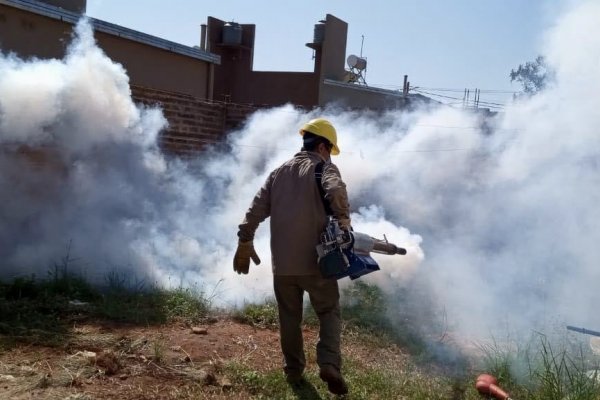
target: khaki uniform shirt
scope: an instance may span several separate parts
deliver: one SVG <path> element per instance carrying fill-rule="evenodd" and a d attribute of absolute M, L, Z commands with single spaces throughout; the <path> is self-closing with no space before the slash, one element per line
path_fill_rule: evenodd
<path fill-rule="evenodd" d="M 255 231 L 260 223 L 270 216 L 272 264 L 274 275 L 319 275 L 316 247 L 327 222 L 324 206 L 315 179 L 315 166 L 323 160 L 319 154 L 314 152 L 301 151 L 270 174 L 262 188 L 257 193 L 239 229 L 238 236 L 241 241 L 253 240 Z M 334 216 L 340 221 L 340 225 L 350 226 L 349 207 L 346 185 L 342 180 L 339 170 L 333 163 L 326 162 L 323 169 L 322 180 L 325 196 L 331 207 Z"/>

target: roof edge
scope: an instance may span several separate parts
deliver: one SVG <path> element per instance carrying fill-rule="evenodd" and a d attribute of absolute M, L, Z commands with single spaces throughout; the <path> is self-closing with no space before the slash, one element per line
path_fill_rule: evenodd
<path fill-rule="evenodd" d="M 95 31 L 105 33 L 169 51 L 215 64 L 220 64 L 221 56 L 193 47 L 188 46 L 151 35 L 101 20 L 86 16 L 48 4 L 33 0 L 0 0 L 0 5 L 4 5 L 20 9 L 75 25 L 83 17 L 87 18 Z"/>

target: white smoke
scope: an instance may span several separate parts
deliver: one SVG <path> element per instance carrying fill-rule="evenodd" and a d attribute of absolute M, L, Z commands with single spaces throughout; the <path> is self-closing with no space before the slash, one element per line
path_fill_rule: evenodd
<path fill-rule="evenodd" d="M 43 276 L 49 265 L 62 259 L 70 242 L 69 256 L 79 259 L 75 264 L 92 279 L 101 280 L 112 270 L 126 270 L 164 285 L 203 285 L 208 291 L 217 286 L 219 300 L 229 304 L 271 295 L 271 278 L 268 223 L 261 225 L 254 243 L 264 264 L 252 266 L 249 276 L 239 276 L 232 271 L 232 258 L 237 242 L 236 231 L 251 200 L 269 172 L 291 156 L 300 146 L 299 125 L 316 115 L 329 118 L 338 129 L 342 154 L 334 160 L 349 188 L 354 229 L 408 248 L 407 256 L 377 256 L 382 270 L 364 277 L 392 294 L 399 288 L 418 286 L 432 305 L 444 310 L 452 330 L 469 335 L 489 335 L 500 323 L 531 330 L 557 320 L 599 329 L 600 317 L 592 311 L 600 296 L 596 288 L 599 276 L 597 243 L 600 238 L 599 129 L 600 123 L 600 35 L 596 26 L 600 16 L 600 3 L 583 0 L 562 17 L 549 34 L 545 53 L 557 79 L 545 92 L 516 102 L 488 123 L 492 132 L 480 129 L 483 120 L 475 114 L 452 108 L 427 108 L 413 112 L 391 111 L 382 115 L 332 110 L 303 113 L 289 106 L 254 113 L 242 129 L 228 136 L 229 151 L 211 149 L 189 164 L 165 159 L 154 143 L 166 123 L 159 110 L 136 107 L 131 99 L 126 72 L 95 47 L 89 26 L 82 21 L 68 55 L 64 60 L 21 60 L 11 55 L 0 56 L 0 165 L 3 171 L 0 177 L 0 256 L 3 261 L 3 276 L 35 272 Z"/>

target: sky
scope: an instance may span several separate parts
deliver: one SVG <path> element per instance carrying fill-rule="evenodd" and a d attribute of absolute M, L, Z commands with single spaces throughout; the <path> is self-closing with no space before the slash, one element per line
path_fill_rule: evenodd
<path fill-rule="evenodd" d="M 456 92 L 432 91 L 438 94 L 463 98 L 464 88 L 488 90 L 517 91 L 521 88 L 509 81 L 509 72 L 520 64 L 537 58 L 545 40 L 544 33 L 554 24 L 557 17 L 568 2 L 553 0 L 373 0 L 368 2 L 329 0 L 309 0 L 293 2 L 230 0 L 225 1 L 155 0 L 87 0 L 87 14 L 92 17 L 190 46 L 199 45 L 200 27 L 211 16 L 224 20 L 256 25 L 254 69 L 265 71 L 309 71 L 313 69 L 312 50 L 304 45 L 312 41 L 315 24 L 329 13 L 349 23 L 346 55 L 361 54 L 368 60 L 366 80 L 369 85 L 393 89 L 402 89 L 404 74 L 408 75 L 412 86 L 436 89 L 456 89 Z M 506 101 L 510 94 L 483 92 L 481 101 Z M 443 102 L 451 99 L 437 98 Z"/>

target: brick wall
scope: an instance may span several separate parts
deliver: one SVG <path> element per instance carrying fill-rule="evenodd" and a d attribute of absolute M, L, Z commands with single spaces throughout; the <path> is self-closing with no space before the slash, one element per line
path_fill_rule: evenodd
<path fill-rule="evenodd" d="M 202 150 L 206 145 L 217 143 L 223 139 L 226 133 L 240 126 L 243 122 L 252 112 L 256 111 L 257 107 L 246 105 L 209 101 L 195 98 L 189 95 L 179 93 L 169 92 L 132 85 L 132 95 L 135 102 L 150 105 L 157 105 L 161 107 L 165 116 L 169 123 L 168 129 L 160 134 L 160 145 L 163 150 L 168 153 L 182 156 L 195 154 Z"/>

